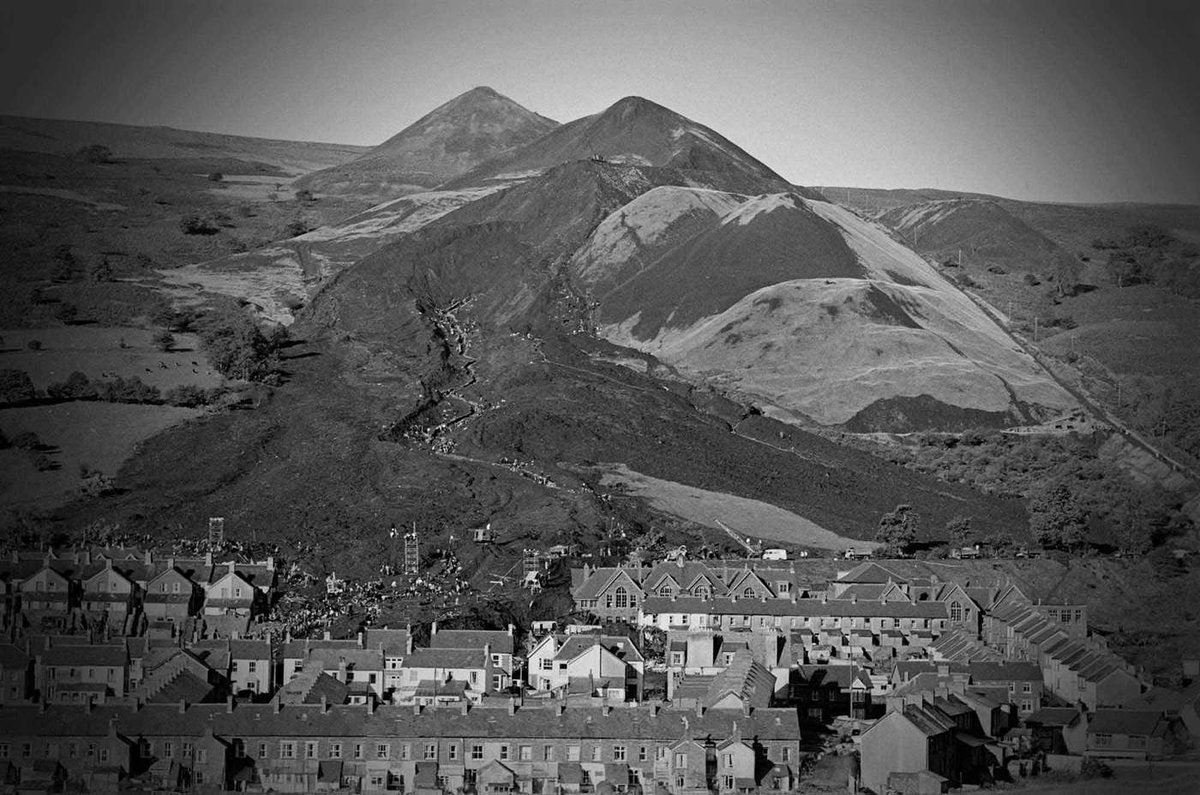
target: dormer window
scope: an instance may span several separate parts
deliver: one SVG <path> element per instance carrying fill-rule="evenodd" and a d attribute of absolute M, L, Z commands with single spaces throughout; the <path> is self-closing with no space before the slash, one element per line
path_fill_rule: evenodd
<path fill-rule="evenodd" d="M 666 583 L 661 585 L 658 591 L 658 595 L 664 597 L 670 597 L 674 596 L 674 588 L 670 583 Z"/>

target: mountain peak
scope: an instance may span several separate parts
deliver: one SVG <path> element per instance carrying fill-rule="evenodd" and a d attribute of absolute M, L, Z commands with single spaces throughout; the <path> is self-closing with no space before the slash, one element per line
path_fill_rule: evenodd
<path fill-rule="evenodd" d="M 379 198 L 400 195 L 434 187 L 467 171 L 485 161 L 534 141 L 558 126 L 557 122 L 534 113 L 488 86 L 477 86 L 442 104 L 378 146 L 353 161 L 306 176 L 296 183 L 321 192 L 355 194 Z"/>

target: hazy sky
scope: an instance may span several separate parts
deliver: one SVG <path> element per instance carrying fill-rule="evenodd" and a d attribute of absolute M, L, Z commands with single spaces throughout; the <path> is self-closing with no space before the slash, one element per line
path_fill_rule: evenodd
<path fill-rule="evenodd" d="M 891 187 L 937 187 L 1051 201 L 1200 201 L 1200 2 L 1099 2 L 1095 0 L 895 0 L 891 2 L 565 2 L 390 2 L 283 0 L 75 0 L 6 0 L 0 7 L 0 113 L 156 125 L 266 137 L 377 144 L 438 105 L 476 85 L 488 85 L 542 115 L 565 121 L 598 111 L 625 95 L 642 95 L 714 128 L 796 183 Z"/>

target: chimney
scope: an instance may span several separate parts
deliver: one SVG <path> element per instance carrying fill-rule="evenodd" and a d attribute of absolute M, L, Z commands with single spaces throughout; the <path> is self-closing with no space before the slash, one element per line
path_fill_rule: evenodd
<path fill-rule="evenodd" d="M 169 570 L 175 568 L 175 561 L 174 557 L 167 557 L 167 569 Z"/>
<path fill-rule="evenodd" d="M 148 566 L 152 565 L 152 553 L 149 549 L 144 552 L 143 561 L 144 565 Z"/>
<path fill-rule="evenodd" d="M 272 701 L 273 709 L 273 713 L 278 715 L 281 711 L 281 700 L 277 697 Z"/>
<path fill-rule="evenodd" d="M 857 601 L 857 593 L 852 593 L 851 596 L 851 603 L 856 605 Z"/>
<path fill-rule="evenodd" d="M 507 713 L 510 715 L 514 715 L 516 711 L 516 701 L 515 697 L 509 699 L 507 705 Z"/>
<path fill-rule="evenodd" d="M 463 699 L 460 704 L 460 714 L 464 716 L 468 714 L 470 706 L 469 701 L 465 699 Z"/>
<path fill-rule="evenodd" d="M 418 702 L 414 702 L 412 706 L 413 715 L 417 716 L 421 715 L 422 711 L 422 705 Z"/>
<path fill-rule="evenodd" d="M 185 700 L 181 699 L 178 705 L 178 711 L 180 715 L 186 714 L 187 704 Z"/>
<path fill-rule="evenodd" d="M 236 571 L 236 562 L 233 560 L 229 560 L 229 573 L 233 575 Z"/>
<path fill-rule="evenodd" d="M 937 673 L 939 677 L 948 677 L 950 673 L 950 667 L 948 662 L 939 662 L 937 665 Z"/>
<path fill-rule="evenodd" d="M 609 716 L 612 710 L 611 704 L 605 703 L 602 708 L 604 716 Z"/>
<path fill-rule="evenodd" d="M 566 707 L 565 703 L 559 702 L 556 706 L 556 713 L 559 717 L 565 713 Z"/>
<path fill-rule="evenodd" d="M 511 637 L 514 635 L 515 629 L 515 625 L 511 623 L 508 623 L 507 628 L 508 635 Z"/>
<path fill-rule="evenodd" d="M 331 640 L 331 632 L 328 628 L 323 633 L 323 640 L 327 641 Z"/>
<path fill-rule="evenodd" d="M 274 555 L 269 555 L 266 560 L 266 568 L 271 571 L 275 570 L 275 566 Z"/>
<path fill-rule="evenodd" d="M 209 567 L 213 567 L 213 559 L 212 552 L 210 551 L 205 554 L 205 565 Z"/>
<path fill-rule="evenodd" d="M 329 705 L 328 696 L 323 694 L 321 698 L 321 714 L 326 714 L 329 710 Z"/>
<path fill-rule="evenodd" d="M 695 712 L 697 717 L 702 717 L 705 712 L 705 705 L 697 700 Z"/>

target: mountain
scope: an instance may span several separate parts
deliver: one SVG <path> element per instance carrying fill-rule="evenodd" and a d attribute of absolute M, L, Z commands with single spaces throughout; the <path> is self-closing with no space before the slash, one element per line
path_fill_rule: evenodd
<path fill-rule="evenodd" d="M 640 97 L 630 96 L 620 100 L 602 112 L 567 123 L 534 142 L 484 163 L 453 181 L 455 187 L 480 184 L 495 179 L 516 179 L 527 178 L 566 162 L 597 157 L 611 163 L 675 169 L 694 186 L 750 191 L 773 187 L 777 190 L 788 189 L 789 183 L 762 163 L 716 132 L 660 105 Z"/>
<path fill-rule="evenodd" d="M 535 140 L 557 127 L 558 123 L 535 113 L 488 87 L 477 87 L 440 106 L 380 145 L 349 162 L 310 174 L 297 181 L 296 185 L 318 193 L 355 194 L 384 197 L 416 192 L 436 186 L 473 168 L 480 163 Z"/>

